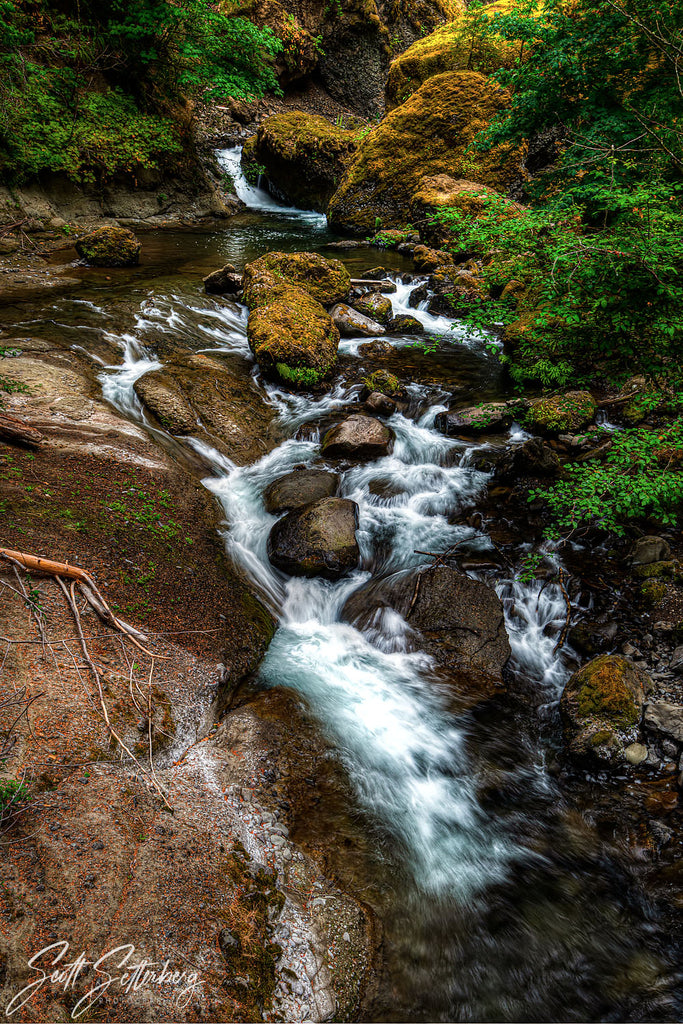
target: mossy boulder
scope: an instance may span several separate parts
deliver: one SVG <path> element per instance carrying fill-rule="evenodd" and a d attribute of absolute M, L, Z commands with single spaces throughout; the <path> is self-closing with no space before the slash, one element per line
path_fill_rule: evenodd
<path fill-rule="evenodd" d="M 260 165 L 266 178 L 269 191 L 283 202 L 302 208 L 324 212 L 358 146 L 358 132 L 342 128 L 329 122 L 325 117 L 295 111 L 275 115 L 262 122 L 247 153 L 243 152 L 243 164 L 249 166 Z"/>
<path fill-rule="evenodd" d="M 76 250 L 80 258 L 85 260 L 91 266 L 116 268 L 134 266 L 138 264 L 142 245 L 131 230 L 115 226 L 105 226 L 97 229 L 76 242 Z"/>
<path fill-rule="evenodd" d="M 624 657 L 616 655 L 602 655 L 589 662 L 571 676 L 562 694 L 560 705 L 564 740 L 570 755 L 580 761 L 619 762 L 622 758 L 625 747 L 636 741 L 646 695 L 652 685 L 649 677 Z"/>
<path fill-rule="evenodd" d="M 401 392 L 402 388 L 401 382 L 395 375 L 384 369 L 377 369 L 364 380 L 365 385 L 369 394 L 377 394 L 385 396 L 395 396 Z"/>
<path fill-rule="evenodd" d="M 352 303 L 354 309 L 385 326 L 389 323 L 393 316 L 393 307 L 390 299 L 378 292 L 372 292 L 356 299 Z"/>
<path fill-rule="evenodd" d="M 478 23 L 489 20 L 494 13 L 502 13 L 510 9 L 515 0 L 500 0 L 486 6 L 483 10 L 468 14 L 464 3 L 459 4 L 459 10 L 451 21 L 438 27 L 434 32 L 415 42 L 392 62 L 385 89 L 386 110 L 390 110 L 402 104 L 414 94 L 424 82 L 437 75 L 456 70 L 473 70 L 489 75 L 501 68 L 511 67 L 520 55 L 520 46 L 486 33 Z"/>
<path fill-rule="evenodd" d="M 418 192 L 423 178 L 443 174 L 483 184 L 503 193 L 521 173 L 522 149 L 509 146 L 495 146 L 484 152 L 469 149 L 476 135 L 498 114 L 509 106 L 509 94 L 494 82 L 474 71 L 458 71 L 439 75 L 427 81 L 406 103 L 392 111 L 362 142 L 328 208 L 328 221 L 333 229 L 357 235 L 373 234 L 379 227 L 392 228 L 403 224 L 413 196 Z"/>
<path fill-rule="evenodd" d="M 279 293 L 293 286 L 306 291 L 313 299 L 325 306 L 331 306 L 346 299 L 350 289 L 350 276 L 343 264 L 338 259 L 327 259 L 315 253 L 307 252 L 284 253 L 280 252 L 270 252 L 246 266 L 243 278 L 244 301 L 250 310 L 271 301 Z"/>
<path fill-rule="evenodd" d="M 418 190 L 412 198 L 410 208 L 410 219 L 420 233 L 421 238 L 431 246 L 458 245 L 452 231 L 435 220 L 441 209 L 455 209 L 464 216 L 475 218 L 495 203 L 501 220 L 522 215 L 525 208 L 484 185 L 464 179 L 456 179 L 447 174 L 439 174 L 422 178 Z"/>
<path fill-rule="evenodd" d="M 532 403 L 528 413 L 528 422 L 531 428 L 546 433 L 564 433 L 579 430 L 591 424 L 597 411 L 597 404 L 589 391 L 571 391 L 564 394 L 541 399 Z"/>
<path fill-rule="evenodd" d="M 339 339 L 339 333 L 328 313 L 308 292 L 293 286 L 283 286 L 276 291 L 273 299 L 252 311 L 249 317 L 247 332 L 249 343 L 259 365 L 264 372 L 296 387 L 311 387 L 319 383 L 335 364 Z"/>

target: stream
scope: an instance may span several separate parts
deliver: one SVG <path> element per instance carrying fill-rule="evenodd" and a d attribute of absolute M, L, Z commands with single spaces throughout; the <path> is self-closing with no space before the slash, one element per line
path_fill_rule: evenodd
<path fill-rule="evenodd" d="M 556 706 L 564 684 L 576 664 L 569 649 L 555 650 L 567 609 L 559 584 L 521 581 L 519 564 L 495 567 L 495 551 L 485 520 L 470 526 L 464 520 L 486 494 L 487 478 L 476 457 L 493 446 L 521 444 L 527 435 L 517 424 L 504 436 L 469 442 L 443 436 L 433 425 L 455 391 L 467 405 L 507 394 L 497 356 L 447 318 L 410 305 L 412 263 L 394 253 L 324 248 L 332 240 L 322 215 L 284 208 L 240 176 L 238 150 L 218 154 L 248 210 L 215 235 L 180 233 L 144 238 L 145 262 L 114 287 L 104 285 L 104 272 L 91 272 L 89 298 L 60 298 L 34 314 L 19 328 L 38 336 L 56 332 L 95 361 L 104 397 L 127 417 L 145 425 L 162 445 L 185 445 L 206 469 L 203 482 L 223 507 L 225 547 L 280 623 L 262 666 L 258 686 L 291 688 L 304 698 L 344 766 L 357 804 L 359 827 L 366 829 L 374 848 L 370 898 L 383 926 L 383 968 L 365 1015 L 372 1020 L 678 1020 L 674 969 L 666 960 L 665 937 L 625 854 L 606 847 L 563 799 L 548 760 L 556 739 Z M 246 339 L 247 310 L 201 293 L 201 276 L 225 262 L 244 263 L 273 249 L 312 250 L 343 259 L 355 277 L 374 263 L 385 265 L 396 284 L 393 312 L 417 316 L 438 345 L 432 356 L 415 347 L 413 337 L 387 339 L 404 353 L 410 406 L 387 420 L 396 437 L 391 455 L 342 471 L 339 494 L 358 504 L 361 567 L 337 582 L 285 577 L 269 564 L 265 543 L 276 518 L 265 511 L 262 493 L 273 480 L 299 466 L 327 468 L 319 450 L 322 430 L 359 400 L 361 386 L 344 375 L 365 339 L 342 339 L 339 374 L 327 394 L 290 393 L 260 378 Z M 418 551 L 442 551 L 459 542 L 494 567 L 471 570 L 502 597 L 512 650 L 511 673 L 527 697 L 525 711 L 506 700 L 493 700 L 483 710 L 457 711 L 406 619 L 385 609 L 362 631 L 342 620 L 342 608 L 361 585 L 428 562 Z M 240 468 L 199 438 L 171 439 L 148 419 L 132 387 L 141 374 L 161 366 L 169 345 L 248 362 L 265 401 L 275 408 L 286 440 L 254 464 Z M 548 546 L 546 565 L 557 569 L 560 556 Z"/>

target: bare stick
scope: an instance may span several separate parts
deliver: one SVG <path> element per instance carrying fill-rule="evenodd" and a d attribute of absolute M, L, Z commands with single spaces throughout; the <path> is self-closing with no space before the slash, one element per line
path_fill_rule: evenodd
<path fill-rule="evenodd" d="M 563 581 L 563 571 L 560 567 L 558 581 L 560 589 L 565 599 L 566 605 L 566 616 L 564 625 L 557 643 L 553 650 L 553 654 L 557 653 L 565 644 L 568 633 L 571 617 L 571 602 Z"/>

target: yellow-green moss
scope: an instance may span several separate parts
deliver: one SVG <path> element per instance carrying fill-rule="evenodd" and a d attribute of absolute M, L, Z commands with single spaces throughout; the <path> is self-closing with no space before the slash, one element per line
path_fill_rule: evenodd
<path fill-rule="evenodd" d="M 311 295 L 297 287 L 283 286 L 271 301 L 254 309 L 249 316 L 247 332 L 250 345 L 261 368 L 280 377 L 284 381 L 300 386 L 310 386 L 320 381 L 336 362 L 339 334 L 328 313 Z"/>
<path fill-rule="evenodd" d="M 594 659 L 575 674 L 570 682 L 572 686 L 580 716 L 584 719 L 602 719 L 619 728 L 627 728 L 636 724 L 640 720 L 642 701 L 634 697 L 633 682 L 626 678 L 635 674 L 634 669 L 627 660 L 618 656 L 604 655 Z"/>
<path fill-rule="evenodd" d="M 114 226 L 105 226 L 95 230 L 88 235 L 76 242 L 76 249 L 79 256 L 92 266 L 107 267 L 121 267 L 138 265 L 141 248 L 141 244 L 131 230 Z"/>
<path fill-rule="evenodd" d="M 251 309 L 271 301 L 279 290 L 293 285 L 303 289 L 316 300 L 326 306 L 345 300 L 350 289 L 350 275 L 340 260 L 325 258 L 315 253 L 305 252 L 287 253 L 271 251 L 245 267 L 243 283 L 245 304 Z"/>
<path fill-rule="evenodd" d="M 443 174 L 482 184 L 503 193 L 521 172 L 522 149 L 499 145 L 483 153 L 470 148 L 474 138 L 509 102 L 509 93 L 476 71 L 456 71 L 432 77 L 406 103 L 392 111 L 363 141 L 328 208 L 328 219 L 333 228 L 364 236 L 382 227 L 397 227 L 405 223 L 406 213 L 424 178 Z"/>
<path fill-rule="evenodd" d="M 597 410 L 597 404 L 590 393 L 586 391 L 572 391 L 562 395 L 553 396 L 534 402 L 530 408 L 528 415 L 528 422 L 533 428 L 546 431 L 563 433 L 569 431 L 580 429 L 591 423 Z"/>
<path fill-rule="evenodd" d="M 276 115 L 262 122 L 248 156 L 248 161 L 262 168 L 273 190 L 285 201 L 302 208 L 324 211 L 341 180 L 344 171 L 352 159 L 359 142 L 358 131 L 346 129 L 333 124 L 324 117 L 296 111 Z"/>
<path fill-rule="evenodd" d="M 392 62 L 385 90 L 386 109 L 390 110 L 403 103 L 427 80 L 445 72 L 460 70 L 474 70 L 489 75 L 503 67 L 511 67 L 520 55 L 520 46 L 499 38 L 486 35 L 481 29 L 481 20 L 487 20 L 497 12 L 503 13 L 510 9 L 515 0 L 500 0 L 476 12 L 468 12 L 463 2 L 456 17 L 427 36 L 418 40 Z"/>
<path fill-rule="evenodd" d="M 385 370 L 381 369 L 374 371 L 369 377 L 364 378 L 364 382 L 369 391 L 391 396 L 394 395 L 401 390 L 401 385 L 399 380 L 396 376 Z"/>
<path fill-rule="evenodd" d="M 641 584 L 639 592 L 642 603 L 647 607 L 651 608 L 655 608 L 660 605 L 666 595 L 666 585 L 664 581 L 660 579 L 649 579 Z"/>

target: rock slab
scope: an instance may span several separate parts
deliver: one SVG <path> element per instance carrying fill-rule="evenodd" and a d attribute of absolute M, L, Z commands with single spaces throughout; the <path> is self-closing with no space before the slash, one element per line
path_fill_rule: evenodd
<path fill-rule="evenodd" d="M 358 507 L 355 502 L 343 498 L 327 497 L 289 513 L 276 523 L 270 533 L 267 547 L 269 559 L 274 566 L 289 575 L 309 577 L 320 576 L 330 579 L 337 579 L 358 566 L 360 554 L 355 532 L 358 524 Z"/>

